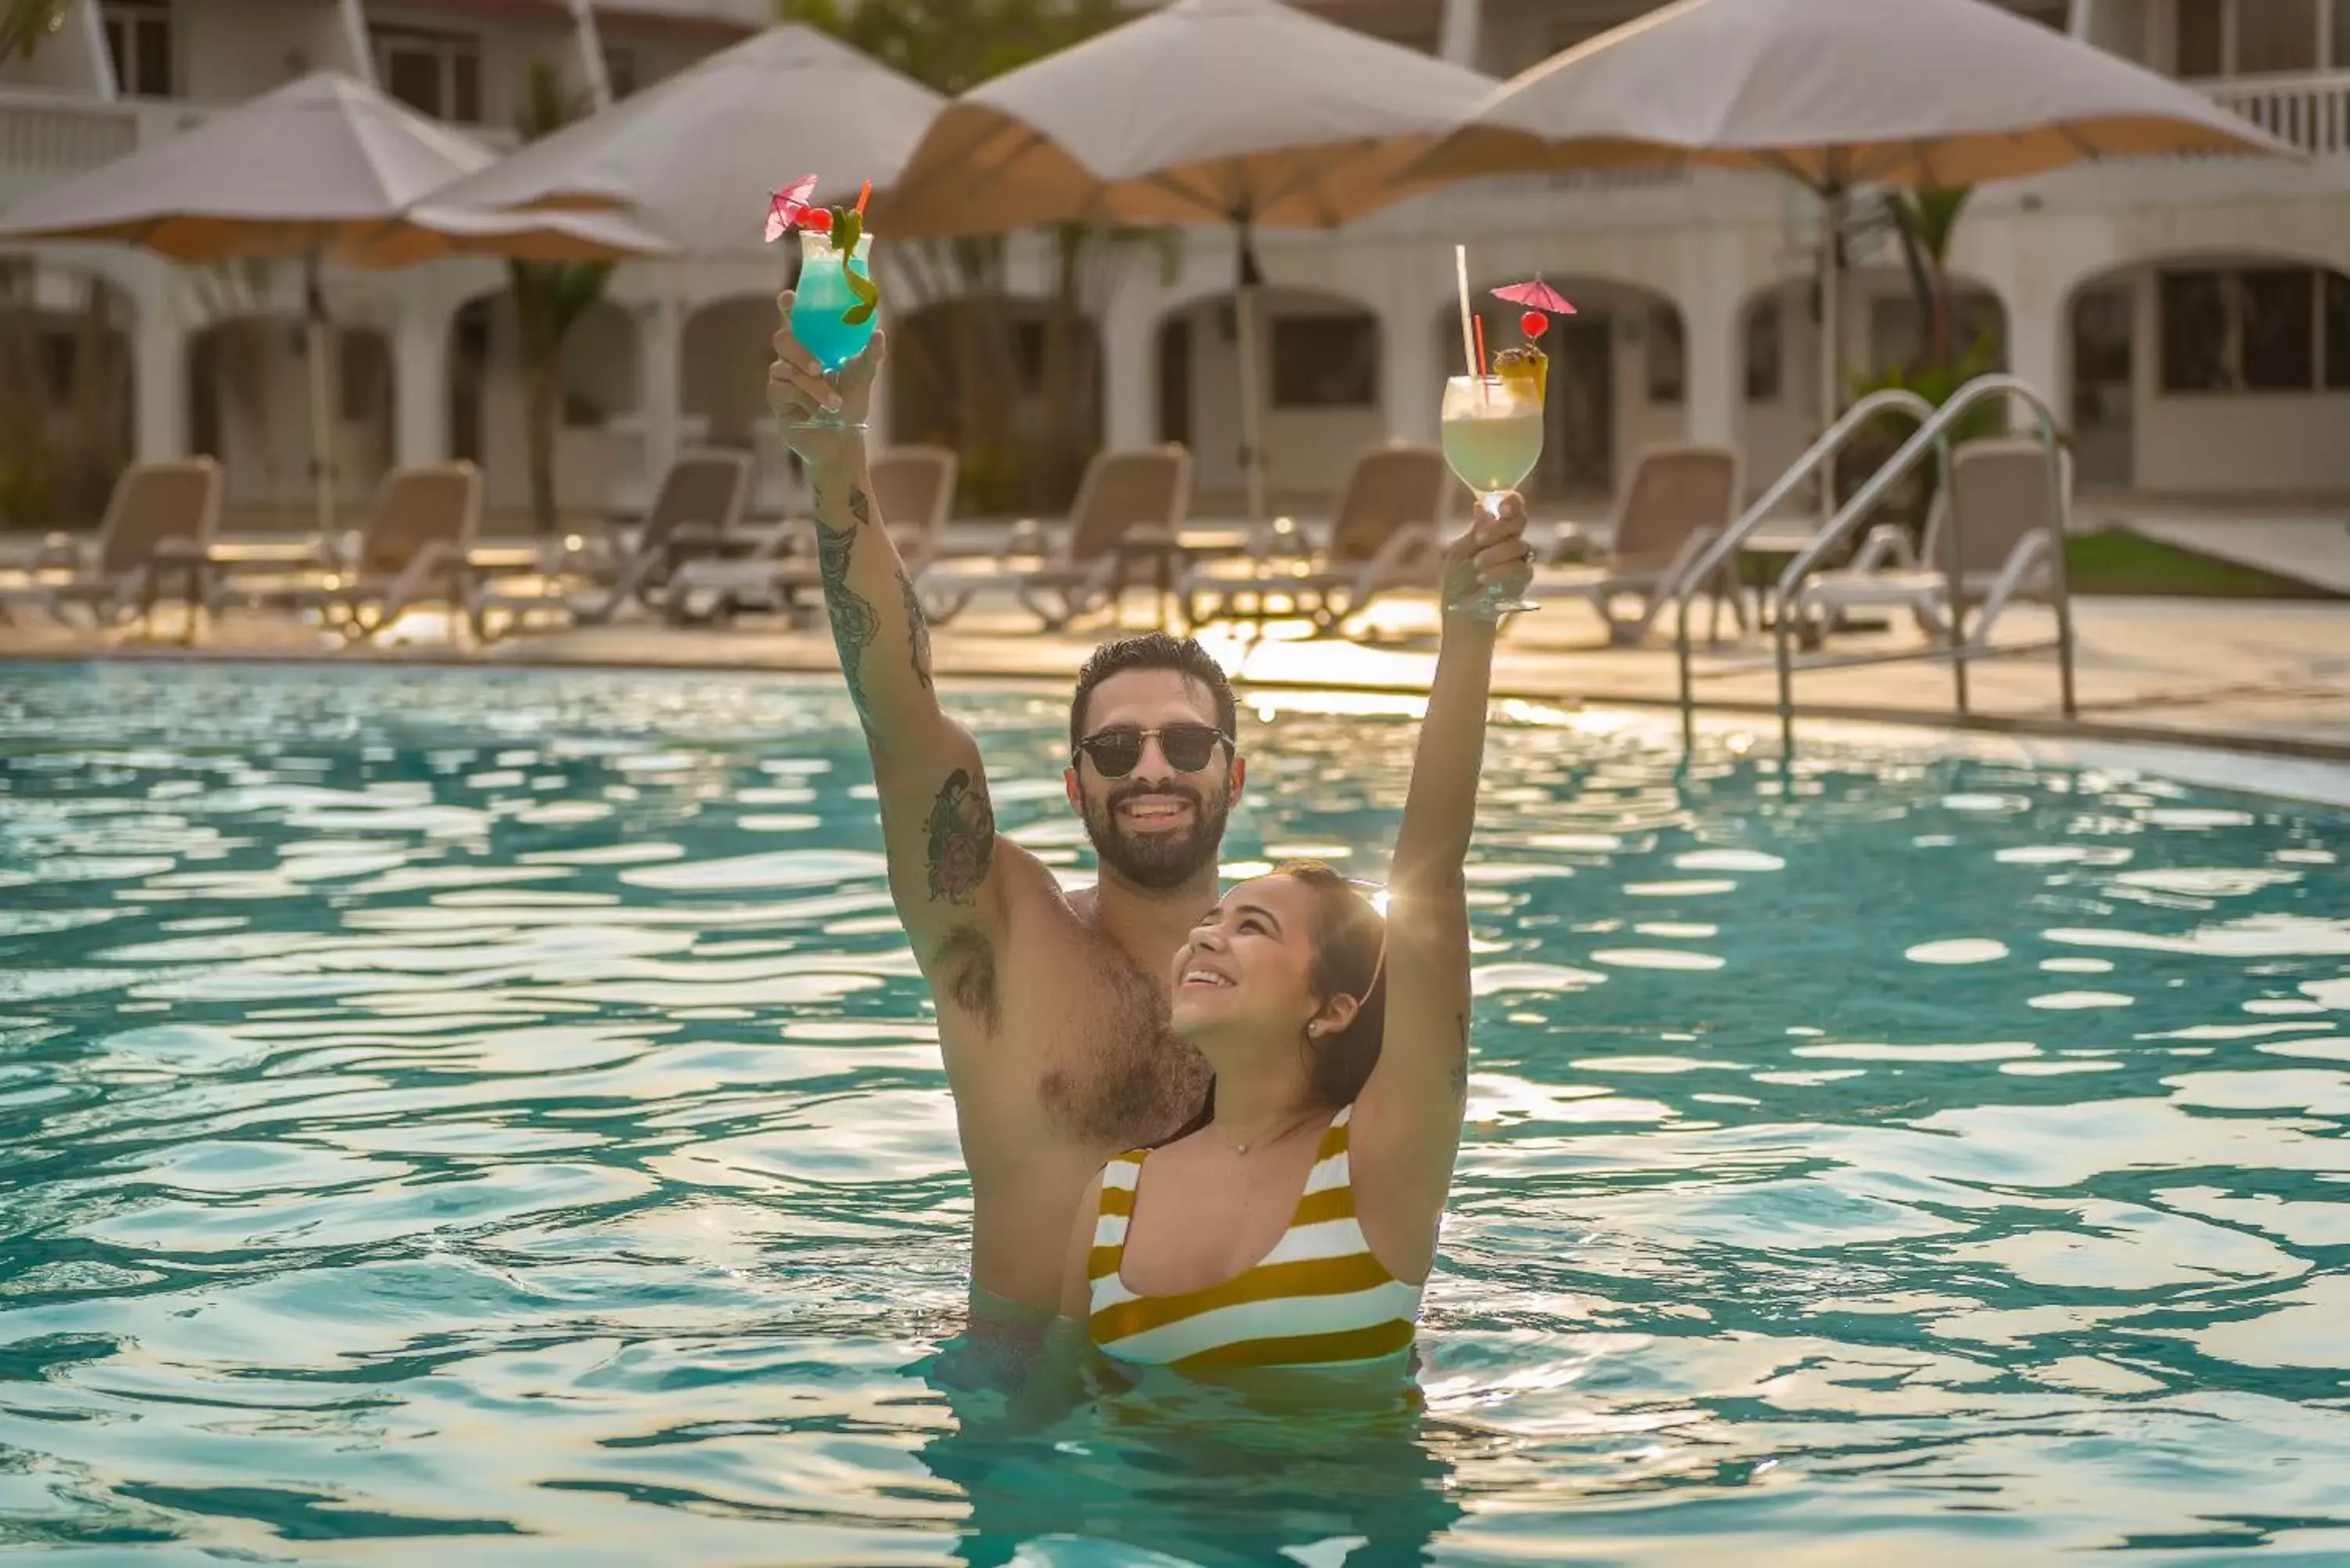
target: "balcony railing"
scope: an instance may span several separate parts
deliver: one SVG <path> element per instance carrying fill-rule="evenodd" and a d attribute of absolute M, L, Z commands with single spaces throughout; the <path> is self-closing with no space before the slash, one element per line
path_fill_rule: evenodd
<path fill-rule="evenodd" d="M 140 147 L 189 130 L 225 106 L 175 99 L 127 99 L 109 101 L 89 96 L 32 88 L 0 88 L 0 204 L 13 202 L 43 186 L 115 161 Z M 460 125 L 459 130 L 498 155 L 510 154 L 520 143 L 520 136 L 509 127 Z"/>
<path fill-rule="evenodd" d="M 140 135 L 138 106 L 65 94 L 17 89 L 0 94 L 0 174 L 16 192 L 48 181 L 64 178 L 119 158 L 137 147 Z"/>
<path fill-rule="evenodd" d="M 2317 157 L 2350 157 L 2350 71 L 2295 76 L 2279 76 L 2199 81 L 2192 84 L 2223 107 L 2247 119 L 2279 140 Z"/>

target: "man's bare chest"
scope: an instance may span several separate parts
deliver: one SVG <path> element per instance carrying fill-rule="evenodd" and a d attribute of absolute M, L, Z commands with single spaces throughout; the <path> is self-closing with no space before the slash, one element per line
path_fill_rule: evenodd
<path fill-rule="evenodd" d="M 1170 1028 L 1166 998 L 1160 989 L 1114 951 L 1096 953 L 1082 976 L 1066 971 L 1040 975 L 1029 999 L 1015 1009 L 1033 1019 L 1034 1079 L 1036 1105 L 1055 1132 L 1075 1141 L 1112 1150 L 1159 1141 L 1190 1120 L 1202 1104 L 1210 1075 L 1205 1062 Z"/>

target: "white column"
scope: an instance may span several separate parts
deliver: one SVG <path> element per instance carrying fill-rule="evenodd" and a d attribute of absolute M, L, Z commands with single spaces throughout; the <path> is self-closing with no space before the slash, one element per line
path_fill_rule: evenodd
<path fill-rule="evenodd" d="M 892 358 L 886 354 L 876 373 L 868 406 L 868 451 L 879 451 L 891 443 L 893 429 L 891 403 L 894 366 Z"/>
<path fill-rule="evenodd" d="M 1476 69 L 1481 42 L 1482 0 L 1442 0 L 1439 53 L 1446 61 Z"/>
<path fill-rule="evenodd" d="M 581 57 L 582 72 L 594 107 L 598 111 L 609 108 L 613 100 L 598 29 L 590 0 L 570 0 L 576 42 Z"/>
<path fill-rule="evenodd" d="M 1390 297 L 1380 316 L 1382 358 L 1382 402 L 1388 436 L 1419 443 L 1435 443 L 1439 435 L 1439 416 L 1444 379 L 1452 368 L 1440 358 L 1434 308 L 1416 308 L 1413 299 Z"/>
<path fill-rule="evenodd" d="M 679 451 L 679 421 L 682 398 L 681 375 L 683 309 L 674 298 L 663 297 L 639 306 L 636 317 L 639 336 L 640 412 L 646 435 L 648 484 L 658 484 Z"/>
<path fill-rule="evenodd" d="M 2033 239 L 2028 223 L 2011 220 L 1995 248 L 1986 245 L 1995 258 L 1978 271 L 1981 281 L 1995 293 L 2006 315 L 2004 340 L 2008 369 L 2039 393 L 2062 420 L 2065 419 L 2066 397 L 2063 383 L 2068 321 L 2064 292 L 2051 286 L 2042 269 L 2014 265 Z M 1978 233 L 1976 239 L 1989 239 L 1989 234 Z"/>
<path fill-rule="evenodd" d="M 1154 357 L 1159 315 L 1154 309 L 1113 307 L 1103 324 L 1103 388 L 1105 401 L 1105 441 L 1113 450 L 1156 445 L 1159 426 L 1157 415 Z"/>
<path fill-rule="evenodd" d="M 168 461 L 187 455 L 189 440 L 188 330 L 168 313 L 159 294 L 141 300 L 135 340 L 134 454 L 140 462 Z"/>
<path fill-rule="evenodd" d="M 1735 446 L 1738 441 L 1743 387 L 1741 306 L 1747 290 L 1737 234 L 1726 234 L 1699 237 L 1689 286 L 1675 302 L 1682 313 L 1685 350 L 1688 439 L 1693 442 Z"/>
<path fill-rule="evenodd" d="M 2090 40 L 2093 35 L 2095 7 L 2095 0 L 2070 0 L 2067 31 L 2072 37 L 2085 41 Z"/>
<path fill-rule="evenodd" d="M 374 57 L 363 0 L 339 0 L 338 18 L 350 60 L 350 74 L 371 86 L 378 86 Z"/>
<path fill-rule="evenodd" d="M 452 449 L 449 424 L 451 314 L 436 297 L 422 296 L 403 300 L 393 330 L 395 404 L 394 458 L 400 465 L 445 462 Z"/>
<path fill-rule="evenodd" d="M 95 95 L 102 100 L 111 102 L 120 99 L 120 84 L 113 70 L 111 55 L 105 43 L 104 22 L 97 0 L 88 0 L 77 8 L 75 36 L 85 57 L 85 69 Z"/>
<path fill-rule="evenodd" d="M 2063 381 L 2066 323 L 2060 301 L 2043 297 L 2036 289 L 2006 299 L 2009 313 L 2008 352 L 2011 372 L 2033 387 L 2063 420 L 2066 402 Z"/>

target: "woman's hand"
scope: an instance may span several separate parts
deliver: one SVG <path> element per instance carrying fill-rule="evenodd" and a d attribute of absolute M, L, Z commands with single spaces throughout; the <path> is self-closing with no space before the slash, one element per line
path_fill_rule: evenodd
<path fill-rule="evenodd" d="M 1534 551 L 1525 536 L 1527 520 L 1523 499 L 1515 491 L 1496 493 L 1490 514 L 1482 503 L 1474 510 L 1471 525 L 1448 545 L 1443 556 L 1442 603 L 1444 614 L 1492 623 L 1499 619 L 1498 607 L 1521 601 L 1532 583 Z"/>
<path fill-rule="evenodd" d="M 863 350 L 835 372 L 827 373 L 791 330 L 790 317 L 795 293 L 787 290 L 777 297 L 783 321 L 772 339 L 776 357 L 767 375 L 767 400 L 787 441 L 805 465 L 816 472 L 854 466 L 862 461 L 873 381 L 886 351 L 886 333 L 876 331 Z"/>

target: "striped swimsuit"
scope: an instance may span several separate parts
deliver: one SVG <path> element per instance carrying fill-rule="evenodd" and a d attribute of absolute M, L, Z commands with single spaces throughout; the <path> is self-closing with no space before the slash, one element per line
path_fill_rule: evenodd
<path fill-rule="evenodd" d="M 1348 1160 L 1349 1106 L 1337 1114 L 1324 1137 L 1286 1231 L 1265 1259 L 1230 1280 L 1200 1290 L 1169 1295 L 1140 1295 L 1128 1288 L 1119 1273 L 1139 1179 L 1148 1150 L 1128 1150 L 1106 1165 L 1089 1264 L 1089 1335 L 1106 1354 L 1123 1360 L 1190 1368 L 1326 1365 L 1366 1361 L 1399 1353 L 1410 1345 L 1423 1287 L 1397 1280 L 1373 1255 L 1357 1222 Z"/>

